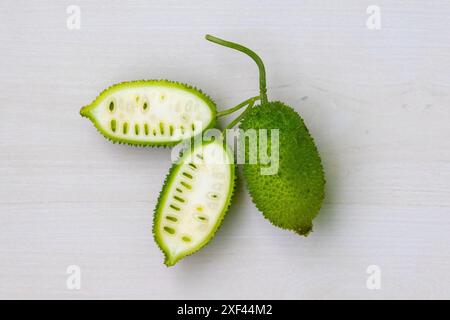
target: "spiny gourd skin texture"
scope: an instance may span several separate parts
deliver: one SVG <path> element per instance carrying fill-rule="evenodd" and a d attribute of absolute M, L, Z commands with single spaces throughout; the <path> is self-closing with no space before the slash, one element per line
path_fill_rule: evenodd
<path fill-rule="evenodd" d="M 137 146 L 166 147 L 176 145 L 181 141 L 201 132 L 196 132 L 178 139 L 168 135 L 168 133 L 173 131 L 173 128 L 164 123 L 150 127 L 140 121 L 137 123 L 127 123 L 127 135 L 117 136 L 116 132 L 121 132 L 126 129 L 120 124 L 120 118 L 112 120 L 107 125 L 96 118 L 94 110 L 98 109 L 101 104 L 122 90 L 130 89 L 134 90 L 142 88 L 142 96 L 145 96 L 145 89 L 155 87 L 166 88 L 170 93 L 170 90 L 178 90 L 178 92 L 185 92 L 190 95 L 199 99 L 207 107 L 206 109 L 210 115 L 210 122 L 202 124 L 202 132 L 215 126 L 216 116 L 216 106 L 212 99 L 200 90 L 192 86 L 183 83 L 167 80 L 139 80 L 119 83 L 111 86 L 100 93 L 92 103 L 84 107 L 80 111 L 81 115 L 91 120 L 98 131 L 106 138 L 114 143 L 127 144 Z M 156 142 L 154 138 L 155 133 L 162 134 L 165 128 L 166 137 Z M 178 121 L 182 115 L 177 115 L 177 117 L 173 117 L 169 120 L 174 120 Z M 182 129 L 189 133 L 190 128 Z M 151 111 L 147 111 L 147 114 L 151 115 Z M 110 130 L 114 126 L 114 133 Z M 151 104 L 148 110 L 152 109 Z M 122 115 L 127 115 L 127 111 Z M 162 124 L 163 129 L 159 129 Z"/>
<path fill-rule="evenodd" d="M 155 209 L 153 221 L 153 233 L 155 241 L 165 256 L 164 264 L 169 267 L 174 265 L 181 259 L 198 251 L 210 241 L 219 227 L 230 206 L 235 186 L 235 167 L 232 154 L 228 147 L 222 142 L 203 142 L 202 147 L 206 148 L 210 145 L 216 145 L 216 151 L 220 148 L 230 163 L 208 164 L 201 161 L 195 162 L 187 160 L 187 156 L 197 153 L 197 147 L 193 148 L 192 152 L 187 148 L 180 154 L 180 158 L 171 168 L 166 178 Z M 189 187 L 181 184 L 180 180 L 189 183 Z M 222 205 L 211 207 L 217 200 Z M 211 192 L 216 193 L 218 197 L 211 198 Z M 180 197 L 184 202 L 177 202 L 175 197 Z M 188 173 L 190 178 L 183 177 L 183 172 Z M 179 239 L 185 240 L 186 236 L 189 241 L 187 244 Z M 202 216 L 207 219 L 196 219 L 198 215 Z M 179 209 L 175 210 L 171 205 L 176 205 Z M 165 228 L 170 227 L 167 234 Z M 228 180 L 228 186 L 223 182 Z M 174 246 L 173 242 L 180 244 Z M 220 168 L 216 166 L 226 166 Z M 199 169 L 202 173 L 198 174 Z M 191 241 L 193 245 L 189 246 Z"/>
<path fill-rule="evenodd" d="M 313 139 L 299 114 L 281 102 L 270 102 L 259 106 L 255 106 L 243 120 L 240 126 L 243 130 L 252 129 L 279 129 L 279 169 L 276 175 L 261 175 L 261 164 L 244 164 L 243 171 L 252 200 L 265 217 L 275 225 L 281 228 L 291 230 L 301 235 L 307 235 L 312 229 L 312 221 L 319 211 L 323 202 L 325 181 L 321 159 Z M 246 147 L 246 159 L 248 159 L 248 147 Z M 270 152 L 270 139 L 268 139 L 269 147 Z"/>

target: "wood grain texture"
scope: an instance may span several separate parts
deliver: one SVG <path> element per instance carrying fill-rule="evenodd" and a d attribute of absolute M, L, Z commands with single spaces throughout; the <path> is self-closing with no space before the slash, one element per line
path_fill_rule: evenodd
<path fill-rule="evenodd" d="M 1 102 L 0 141 L 0 298 L 139 298 L 182 299 L 189 298 L 318 299 L 337 298 L 450 298 L 450 55 L 450 3 L 445 0 L 376 1 L 382 12 L 382 30 L 366 29 L 366 7 L 375 3 L 360 0 L 334 1 L 151 1 L 21 1 L 3 0 L 0 4 L 0 92 Z M 115 145 L 105 141 L 77 111 L 110 84 L 132 79 L 167 78 L 190 83 L 208 92 L 223 110 L 257 93 L 257 70 L 247 57 L 203 41 L 205 32 L 246 44 L 262 55 L 268 71 L 269 98 L 291 104 L 303 116 L 315 138 L 323 158 L 328 183 L 325 205 L 315 224 L 315 233 L 305 239 L 271 226 L 254 207 L 241 181 L 234 203 L 219 232 L 207 247 L 168 270 L 151 236 L 152 211 L 170 162 L 169 149 L 146 149 Z M 66 289 L 66 267 L 79 264 L 82 271 L 82 290 Z M 375 264 L 382 269 L 382 290 L 366 289 L 366 267 Z M 81 30 L 66 29 L 66 7 L 72 3 L 81 7 Z"/>

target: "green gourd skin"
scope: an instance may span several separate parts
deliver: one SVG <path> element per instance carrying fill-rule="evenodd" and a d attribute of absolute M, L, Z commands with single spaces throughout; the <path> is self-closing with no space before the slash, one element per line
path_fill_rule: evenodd
<path fill-rule="evenodd" d="M 280 228 L 291 230 L 301 235 L 307 235 L 312 229 L 312 221 L 319 212 L 324 196 L 324 175 L 320 157 L 315 144 L 302 118 L 289 106 L 277 101 L 255 106 L 241 122 L 240 127 L 245 130 L 252 129 L 279 129 L 279 166 L 277 174 L 271 175 L 261 175 L 261 163 L 243 165 L 243 174 L 254 203 L 267 219 Z M 268 149 L 270 151 L 270 139 Z"/>
<path fill-rule="evenodd" d="M 260 94 L 261 104 L 250 108 L 243 117 L 240 126 L 243 130 L 256 129 L 259 137 L 258 129 L 279 129 L 279 163 L 278 172 L 273 175 L 261 175 L 261 167 L 265 166 L 258 161 L 254 164 L 244 163 L 243 168 L 243 174 L 252 199 L 256 206 L 273 225 L 306 236 L 312 231 L 312 222 L 319 212 L 324 199 L 325 180 L 323 168 L 318 150 L 302 118 L 294 109 L 279 101 L 269 102 L 267 98 L 265 72 L 264 64 L 258 55 L 244 46 L 207 35 L 206 39 L 220 45 L 240 51 L 251 57 L 257 63 L 260 73 Z M 271 149 L 269 140 L 267 150 L 269 155 Z M 248 154 L 249 147 L 246 147 L 246 159 L 249 159 Z"/>
<path fill-rule="evenodd" d="M 212 99 L 200 90 L 186 84 L 167 80 L 140 80 L 120 83 L 112 86 L 100 93 L 94 101 L 80 110 L 82 116 L 90 119 L 99 132 L 106 138 L 114 143 L 138 146 L 164 147 L 173 146 L 216 125 L 216 106 Z"/>

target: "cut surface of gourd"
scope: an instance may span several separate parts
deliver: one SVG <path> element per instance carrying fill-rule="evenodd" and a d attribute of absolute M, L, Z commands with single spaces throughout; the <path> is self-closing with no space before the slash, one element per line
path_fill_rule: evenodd
<path fill-rule="evenodd" d="M 116 84 L 102 92 L 91 104 L 82 108 L 80 112 L 82 116 L 89 118 L 103 135 L 112 141 L 137 145 L 157 146 L 161 145 L 170 146 L 196 135 L 215 125 L 216 109 L 214 102 L 206 95 L 200 91 L 187 85 L 166 80 L 144 80 Z"/>
<path fill-rule="evenodd" d="M 220 141 L 200 144 L 184 152 L 178 162 L 173 165 L 167 177 L 159 198 L 155 213 L 153 230 L 156 242 L 165 254 L 165 265 L 171 266 L 184 257 L 197 251 L 211 239 L 219 226 L 229 206 L 234 188 L 235 168 L 232 155 L 228 148 Z"/>

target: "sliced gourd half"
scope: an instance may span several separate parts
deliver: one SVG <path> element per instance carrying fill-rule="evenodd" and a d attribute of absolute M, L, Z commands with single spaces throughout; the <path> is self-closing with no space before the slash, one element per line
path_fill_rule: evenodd
<path fill-rule="evenodd" d="M 209 242 L 220 225 L 229 206 L 234 189 L 235 175 L 235 168 L 232 154 L 226 145 L 221 141 L 203 143 L 189 149 L 183 153 L 181 157 L 172 167 L 167 177 L 159 198 L 155 212 L 153 229 L 155 240 L 165 255 L 165 265 L 172 266 L 184 257 L 195 252 Z"/>
<path fill-rule="evenodd" d="M 146 146 L 170 146 L 196 135 L 209 128 L 214 126 L 216 118 L 216 106 L 210 98 L 199 90 L 185 84 L 164 80 L 144 80 L 121 83 L 114 85 L 102 92 L 91 104 L 84 107 L 80 110 L 81 115 L 90 119 L 98 130 L 107 138 L 115 142 Z"/>

